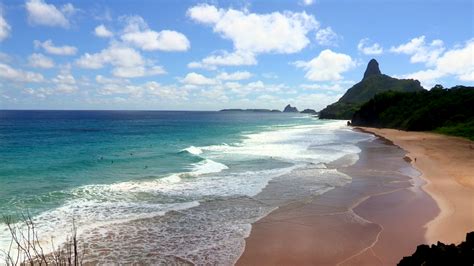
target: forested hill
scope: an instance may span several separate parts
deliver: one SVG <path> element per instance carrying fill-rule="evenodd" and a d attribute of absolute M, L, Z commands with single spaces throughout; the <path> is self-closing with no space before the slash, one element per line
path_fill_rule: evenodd
<path fill-rule="evenodd" d="M 387 91 L 402 91 L 411 92 L 424 90 L 419 81 L 410 79 L 397 79 L 381 73 L 378 63 L 374 58 L 368 64 L 362 80 L 349 89 L 337 102 L 328 106 L 320 112 L 320 118 L 327 119 L 351 119 L 355 111 L 364 103 L 371 99 L 375 95 Z"/>
<path fill-rule="evenodd" d="M 352 125 L 359 126 L 378 127 L 393 128 L 412 131 L 435 131 L 441 133 L 465 137 L 474 140 L 474 87 L 458 86 L 448 89 L 444 89 L 440 84 L 429 91 L 411 92 L 412 93 L 391 91 L 375 95 L 372 99 L 362 105 L 360 109 L 356 111 L 352 119 Z"/>

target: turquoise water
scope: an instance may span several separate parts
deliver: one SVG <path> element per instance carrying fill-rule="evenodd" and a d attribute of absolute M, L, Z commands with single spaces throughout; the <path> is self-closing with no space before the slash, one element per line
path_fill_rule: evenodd
<path fill-rule="evenodd" d="M 251 222 L 268 213 L 274 206 L 248 206 L 238 211 L 238 216 L 212 216 L 219 212 L 227 213 L 236 199 L 250 198 L 258 194 L 273 178 L 287 174 L 306 165 L 321 165 L 320 177 L 333 175 L 335 170 L 325 168 L 324 164 L 360 151 L 354 144 L 367 137 L 343 127 L 344 122 L 324 121 L 297 113 L 194 112 L 103 111 L 0 111 L 0 215 L 15 215 L 27 211 L 32 214 L 38 230 L 45 240 L 54 237 L 59 244 L 64 239 L 73 218 L 87 244 L 96 241 L 98 228 L 113 230 L 131 222 L 156 217 L 173 217 L 173 211 L 200 217 L 198 222 L 190 224 L 184 220 L 173 225 L 172 233 L 160 232 L 159 236 L 176 235 L 201 222 L 221 219 L 220 223 L 210 222 L 205 227 L 220 228 L 205 234 L 187 234 L 200 245 L 181 250 L 181 257 L 192 257 L 194 262 L 222 251 L 231 262 L 236 255 Z M 4 224 L 0 223 L 0 249 L 5 249 L 9 243 L 9 236 Z M 135 223 L 122 231 L 138 230 L 166 230 L 156 224 L 141 226 Z M 318 185 L 318 174 L 315 173 L 313 191 L 325 191 L 336 185 L 326 181 Z M 162 245 L 154 249 L 169 248 L 177 243 L 163 241 Z M 220 238 L 222 243 L 218 252 L 212 249 L 216 246 L 216 238 Z M 234 228 L 226 234 L 220 234 L 230 228 Z M 213 211 L 208 212 L 208 205 L 212 205 Z"/>
<path fill-rule="evenodd" d="M 138 112 L 48 111 L 2 111 L 0 115 L 0 193 L 0 207 L 2 214 L 14 212 L 18 209 L 27 209 L 34 213 L 58 206 L 70 197 L 67 190 L 89 184 L 109 184 L 121 181 L 152 179 L 190 170 L 191 165 L 203 159 L 183 151 L 186 147 L 238 143 L 243 138 L 242 134 L 256 132 L 277 124 L 289 126 L 311 122 L 307 117 L 290 114 L 272 114 L 197 112 Z"/>

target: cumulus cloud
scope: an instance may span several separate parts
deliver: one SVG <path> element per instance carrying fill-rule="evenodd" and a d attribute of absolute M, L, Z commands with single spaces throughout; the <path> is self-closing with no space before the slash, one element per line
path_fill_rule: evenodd
<path fill-rule="evenodd" d="M 77 52 L 77 48 L 73 46 L 63 45 L 65 46 L 55 46 L 52 41 L 53 40 L 48 40 L 43 42 L 36 40 L 35 39 L 34 44 L 35 48 L 41 48 L 45 50 L 48 53 L 56 55 L 75 55 Z"/>
<path fill-rule="evenodd" d="M 59 8 L 52 4 L 49 4 L 42 0 L 28 0 L 25 5 L 28 15 L 28 20 L 32 25 L 53 26 L 57 26 L 65 28 L 68 28 L 70 25 L 69 17 L 77 11 L 72 4 L 68 3 Z"/>
<path fill-rule="evenodd" d="M 304 5 L 308 6 L 313 4 L 314 2 L 314 0 L 303 0 L 302 3 Z"/>
<path fill-rule="evenodd" d="M 299 61 L 292 63 L 297 67 L 302 68 L 307 71 L 305 75 L 306 78 L 313 81 L 333 81 L 342 79 L 342 74 L 355 66 L 355 63 L 350 56 L 342 53 L 337 53 L 327 49 L 321 52 L 318 56 L 309 61 Z"/>
<path fill-rule="evenodd" d="M 10 66 L 6 64 L 0 63 L 0 78 L 3 79 L 18 82 L 28 82 L 26 83 L 35 82 L 40 82 L 44 81 L 44 77 L 41 74 L 33 72 L 20 70 L 15 69 Z"/>
<path fill-rule="evenodd" d="M 10 34 L 11 30 L 11 27 L 7 22 L 3 16 L 2 10 L 0 8 L 0 42 L 1 42 L 7 38 Z"/>
<path fill-rule="evenodd" d="M 404 75 L 403 77 L 417 79 L 421 81 L 426 87 L 430 87 L 436 83 L 438 79 L 448 76 L 453 76 L 462 81 L 467 81 L 474 82 L 474 41 L 472 38 L 462 46 L 447 51 L 436 59 L 433 63 L 433 67 L 429 69 L 420 71 L 413 73 Z"/>
<path fill-rule="evenodd" d="M 236 50 L 248 51 L 255 53 L 271 52 L 282 53 L 292 53 L 300 51 L 310 43 L 309 39 L 306 36 L 308 32 L 317 28 L 319 24 L 314 17 L 303 12 L 299 13 L 291 12 L 275 12 L 268 14 L 261 14 L 251 13 L 245 10 L 243 11 L 232 9 L 217 9 L 216 7 L 205 4 L 201 4 L 188 9 L 187 14 L 190 18 L 198 22 L 213 26 L 213 30 L 224 38 L 232 41 Z"/>
<path fill-rule="evenodd" d="M 109 38 L 113 36 L 113 33 L 109 30 L 102 24 L 98 26 L 94 29 L 94 33 L 97 37 L 104 38 Z"/>
<path fill-rule="evenodd" d="M 266 93 L 279 94 L 284 92 L 288 92 L 288 88 L 283 84 L 267 84 L 260 80 L 257 80 L 243 84 L 236 82 L 228 82 L 224 83 L 222 87 L 230 89 L 232 93 L 233 93 L 240 97 L 244 97 L 250 94 L 258 95 L 256 94 Z"/>
<path fill-rule="evenodd" d="M 319 45 L 329 46 L 333 46 L 336 45 L 338 40 L 339 40 L 339 36 L 333 31 L 331 27 L 327 27 L 317 31 L 316 34 L 315 38 Z"/>
<path fill-rule="evenodd" d="M 190 67 L 206 67 L 220 65 L 245 65 L 256 64 L 255 55 L 261 53 L 279 53 L 286 54 L 298 52 L 307 46 L 310 42 L 307 36 L 309 32 L 317 29 L 320 25 L 313 16 L 303 12 L 276 12 L 265 14 L 252 13 L 247 10 L 226 9 L 206 4 L 201 4 L 189 8 L 187 12 L 187 16 L 195 21 L 212 27 L 214 32 L 218 33 L 222 38 L 233 41 L 234 51 L 230 53 L 226 52 L 222 55 L 212 55 L 201 60 L 201 62 L 194 62 L 190 63 Z M 230 64 L 224 59 L 232 59 Z"/>
<path fill-rule="evenodd" d="M 225 90 L 221 87 L 212 87 L 214 88 L 203 90 L 201 90 L 199 95 L 206 98 L 210 99 L 215 102 L 217 101 L 218 102 L 224 103 L 229 101 L 229 97 L 226 94 Z"/>
<path fill-rule="evenodd" d="M 98 69 L 102 68 L 106 65 L 112 65 L 113 67 L 112 74 L 117 77 L 128 78 L 157 75 L 166 73 L 162 67 L 154 65 L 144 59 L 139 52 L 132 48 L 115 44 L 112 45 L 98 53 L 90 54 L 86 53 L 76 60 L 76 63 L 79 67 L 89 69 Z"/>
<path fill-rule="evenodd" d="M 148 94 L 155 96 L 157 96 L 162 99 L 167 100 L 183 101 L 188 100 L 188 91 L 184 89 L 180 89 L 176 88 L 173 86 L 165 86 L 153 81 L 151 81 L 144 84 L 144 85 L 147 90 Z"/>
<path fill-rule="evenodd" d="M 182 33 L 170 30 L 164 30 L 157 32 L 150 29 L 142 17 L 136 16 L 126 17 L 127 24 L 121 37 L 122 40 L 131 44 L 143 50 L 150 51 L 158 50 L 165 51 L 187 51 L 190 47 L 190 43 L 186 36 Z"/>
<path fill-rule="evenodd" d="M 445 49 L 443 41 L 438 39 L 434 40 L 430 43 L 425 42 L 426 36 L 419 36 L 421 37 L 414 38 L 408 42 L 400 45 L 396 47 L 391 47 L 389 51 L 396 53 L 401 53 L 411 55 L 410 60 L 411 63 L 425 63 L 430 66 L 434 65 L 439 57 Z"/>
<path fill-rule="evenodd" d="M 45 69 L 54 67 L 54 61 L 50 58 L 42 54 L 38 53 L 32 53 L 28 58 L 28 62 L 30 66 L 38 68 L 45 68 Z"/>
<path fill-rule="evenodd" d="M 380 44 L 376 43 L 371 43 L 370 39 L 366 38 L 360 40 L 357 47 L 359 51 L 366 55 L 379 55 L 383 53 L 383 49 Z"/>
<path fill-rule="evenodd" d="M 180 81 L 183 83 L 191 85 L 211 85 L 216 84 L 216 81 L 214 79 L 208 78 L 200 74 L 193 72 L 189 73 Z"/>
<path fill-rule="evenodd" d="M 349 82 L 335 82 L 327 84 L 321 84 L 317 83 L 311 84 L 302 84 L 298 87 L 305 89 L 306 90 L 325 91 L 342 92 L 346 91 L 349 86 L 350 88 L 350 85 L 356 83 L 352 81 L 347 81 Z"/>
<path fill-rule="evenodd" d="M 140 84 L 132 84 L 129 80 L 106 77 L 100 75 L 96 76 L 96 81 L 99 85 L 97 90 L 100 95 L 127 95 L 128 97 L 151 100 L 156 98 L 169 101 L 187 101 L 188 91 L 183 88 L 178 88 L 172 85 L 163 85 L 154 81 L 151 81 Z M 127 101 L 124 98 L 120 98 L 120 102 Z"/>
<path fill-rule="evenodd" d="M 72 74 L 71 75 L 70 70 L 67 66 L 67 68 L 61 69 L 60 73 L 54 78 L 53 77 L 52 82 L 56 85 L 55 92 L 64 93 L 73 93 L 77 91 L 78 89 L 76 80 Z"/>
<path fill-rule="evenodd" d="M 254 54 L 249 52 L 237 51 L 230 53 L 226 51 L 222 51 L 222 52 L 208 56 L 199 61 L 194 61 L 189 63 L 188 66 L 190 68 L 203 68 L 213 70 L 220 66 L 234 66 L 249 65 L 253 65 L 258 64 Z"/>
<path fill-rule="evenodd" d="M 250 72 L 244 71 L 236 71 L 238 72 L 231 73 L 223 72 L 216 76 L 217 79 L 222 80 L 243 80 L 248 79 L 253 76 L 252 75 Z"/>

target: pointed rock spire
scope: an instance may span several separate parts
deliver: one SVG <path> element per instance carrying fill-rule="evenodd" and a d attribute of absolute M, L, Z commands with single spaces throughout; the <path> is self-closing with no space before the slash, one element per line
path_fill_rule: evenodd
<path fill-rule="evenodd" d="M 370 76 L 376 75 L 380 75 L 381 73 L 378 62 L 374 59 L 371 59 L 368 64 L 365 72 L 364 75 L 363 79 L 364 79 Z"/>

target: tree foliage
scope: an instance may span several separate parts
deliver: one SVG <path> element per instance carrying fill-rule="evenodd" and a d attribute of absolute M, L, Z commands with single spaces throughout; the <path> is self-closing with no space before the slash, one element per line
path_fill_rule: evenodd
<path fill-rule="evenodd" d="M 391 91 L 375 95 L 371 100 L 361 106 L 359 110 L 355 112 L 352 118 L 352 124 L 358 126 L 382 127 L 399 129 L 413 131 L 436 131 L 442 133 L 470 138 L 474 141 L 474 87 L 457 86 L 450 89 L 443 89 L 441 85 L 436 87 L 429 91 L 407 92 L 399 92 Z"/>

